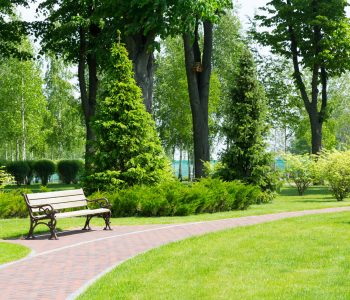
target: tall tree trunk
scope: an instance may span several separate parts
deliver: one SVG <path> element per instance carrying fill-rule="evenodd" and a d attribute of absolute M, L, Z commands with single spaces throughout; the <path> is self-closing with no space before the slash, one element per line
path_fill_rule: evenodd
<path fill-rule="evenodd" d="M 212 23 L 208 21 L 203 21 L 204 35 L 203 56 L 201 55 L 198 28 L 198 23 L 195 29 L 194 38 L 193 41 L 190 34 L 183 34 L 185 57 L 185 63 L 189 94 L 193 125 L 194 155 L 194 167 L 195 171 L 194 175 L 196 179 L 204 177 L 203 162 L 210 160 L 209 143 L 208 105 L 209 97 L 209 88 L 211 72 L 211 66 L 213 42 L 213 27 Z"/>
<path fill-rule="evenodd" d="M 82 106 L 83 110 L 86 129 L 85 163 L 85 167 L 88 174 L 91 170 L 92 166 L 92 160 L 94 153 L 93 141 L 95 140 L 95 135 L 91 123 L 92 119 L 95 115 L 96 109 L 96 102 L 98 82 L 97 75 L 97 61 L 96 54 L 89 52 L 87 55 L 86 31 L 81 27 L 79 32 L 80 36 L 80 47 L 79 52 L 78 73 L 79 85 L 80 89 Z M 89 83 L 87 87 L 85 73 L 86 67 L 86 63 L 88 67 L 88 77 Z"/>
<path fill-rule="evenodd" d="M 129 58 L 132 60 L 134 69 L 134 75 L 137 85 L 141 88 L 146 109 L 150 114 L 152 111 L 153 85 L 154 63 L 154 56 L 151 47 L 155 39 L 155 35 L 151 33 L 146 36 L 140 33 L 132 35 L 126 37 L 126 46 L 129 54 Z"/>
<path fill-rule="evenodd" d="M 298 47 L 293 27 L 290 25 L 288 28 L 291 45 L 292 58 L 294 69 L 294 76 L 296 84 L 301 94 L 306 110 L 308 114 L 311 128 L 311 134 L 312 154 L 318 155 L 322 149 L 322 129 L 328 100 L 327 95 L 327 74 L 326 69 L 315 61 L 312 72 L 311 93 L 311 101 L 310 101 L 302 75 L 300 70 L 298 52 Z M 313 42 L 314 46 L 314 55 L 317 56 L 321 50 L 320 46 L 321 40 L 321 30 L 316 24 L 313 29 L 314 33 L 314 38 Z M 319 111 L 318 101 L 319 95 L 318 86 L 321 81 L 322 89 L 322 98 L 321 107 Z M 317 1 L 313 1 L 312 4 L 317 6 Z M 289 6 L 291 1 L 286 1 Z"/>
<path fill-rule="evenodd" d="M 22 160 L 26 160 L 26 140 L 25 123 L 25 108 L 24 89 L 24 76 L 22 71 L 21 86 L 21 112 L 22 138 Z"/>

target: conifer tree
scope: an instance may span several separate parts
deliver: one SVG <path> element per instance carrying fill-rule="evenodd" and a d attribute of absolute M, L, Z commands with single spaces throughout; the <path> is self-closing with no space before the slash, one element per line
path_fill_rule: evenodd
<path fill-rule="evenodd" d="M 264 187 L 267 185 L 267 174 L 270 169 L 269 163 L 270 159 L 265 150 L 264 136 L 267 134 L 268 129 L 266 123 L 266 112 L 267 108 L 264 90 L 257 78 L 256 66 L 255 66 L 252 55 L 248 49 L 244 49 L 241 54 L 239 62 L 239 66 L 231 92 L 231 96 L 225 108 L 225 118 L 223 128 L 227 143 L 227 149 L 223 152 L 221 157 L 223 165 L 221 172 L 221 176 L 226 180 L 231 180 L 238 179 Z"/>
<path fill-rule="evenodd" d="M 122 186 L 130 186 L 134 184 L 154 184 L 171 177 L 170 165 L 165 155 L 155 129 L 155 124 L 151 116 L 146 110 L 143 102 L 141 89 L 137 86 L 133 76 L 132 65 L 125 47 L 117 42 L 112 49 L 113 68 L 107 74 L 108 81 L 107 96 L 99 103 L 97 115 L 94 122 L 94 127 L 96 134 L 96 142 L 94 146 L 96 153 L 93 162 L 94 174 L 88 177 L 88 181 L 97 189 L 107 190 Z"/>

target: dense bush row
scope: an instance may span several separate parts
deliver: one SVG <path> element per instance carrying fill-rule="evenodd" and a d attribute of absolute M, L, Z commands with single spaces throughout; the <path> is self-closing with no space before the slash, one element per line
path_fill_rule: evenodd
<path fill-rule="evenodd" d="M 218 179 L 202 179 L 201 181 L 191 184 L 185 184 L 175 181 L 153 186 L 134 186 L 130 188 L 121 190 L 105 195 L 109 199 L 112 204 L 112 209 L 113 217 L 142 216 L 181 216 L 193 214 L 210 213 L 233 210 L 243 210 L 248 208 L 251 204 L 263 202 L 263 194 L 260 189 L 254 186 L 244 184 L 238 181 L 224 182 Z M 24 217 L 28 215 L 23 198 L 18 190 L 9 192 L 0 192 L 0 218 L 20 217 Z M 94 194 L 90 198 L 100 197 L 102 194 Z"/>
<path fill-rule="evenodd" d="M 57 171 L 62 182 L 68 184 L 75 182 L 78 180 L 79 171 L 81 171 L 83 167 L 83 162 L 76 160 L 62 160 L 57 162 L 57 166 L 52 160 L 40 160 L 36 161 L 19 161 L 5 162 L 0 165 L 4 165 L 7 172 L 12 175 L 17 185 L 25 184 L 30 185 L 33 180 L 35 176 L 39 177 L 42 183 L 42 185 L 46 186 L 48 182 L 50 176 Z"/>
<path fill-rule="evenodd" d="M 134 186 L 127 189 L 120 190 L 112 194 L 107 195 L 113 205 L 112 213 L 114 217 L 139 216 L 181 216 L 193 214 L 210 213 L 233 210 L 242 210 L 247 208 L 254 203 L 260 203 L 263 199 L 261 190 L 254 186 L 244 184 L 238 181 L 224 182 L 218 179 L 202 179 L 201 181 L 187 185 L 176 181 L 161 184 L 154 186 Z"/>

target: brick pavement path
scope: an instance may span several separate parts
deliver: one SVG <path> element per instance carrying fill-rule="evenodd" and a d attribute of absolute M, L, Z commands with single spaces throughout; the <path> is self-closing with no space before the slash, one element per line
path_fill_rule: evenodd
<path fill-rule="evenodd" d="M 11 242 L 21 244 L 33 248 L 33 253 L 25 259 L 5 265 L 0 266 L 0 299 L 25 299 L 29 300 L 40 299 L 73 299 L 91 283 L 107 271 L 129 258 L 158 246 L 192 236 L 225 229 L 262 223 L 287 218 L 315 214 L 350 211 L 350 207 L 342 207 L 294 212 L 288 212 L 256 216 L 190 223 L 162 225 L 128 226 L 115 226 L 112 231 L 95 230 L 89 231 L 73 230 L 59 234 L 59 240 L 55 241 L 47 240 L 47 235 L 42 236 L 35 240 L 12 240 Z"/>

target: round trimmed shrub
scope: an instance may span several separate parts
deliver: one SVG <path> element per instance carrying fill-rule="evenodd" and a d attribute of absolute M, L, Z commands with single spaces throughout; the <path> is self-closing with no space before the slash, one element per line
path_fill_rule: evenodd
<path fill-rule="evenodd" d="M 77 181 L 77 177 L 81 168 L 82 168 L 82 164 L 80 161 L 76 160 L 62 160 L 57 163 L 57 170 L 61 181 L 66 184 L 69 184 Z"/>
<path fill-rule="evenodd" d="M 31 160 L 27 160 L 26 162 L 29 168 L 25 181 L 26 185 L 30 185 L 33 180 L 35 173 L 34 167 L 35 161 Z"/>
<path fill-rule="evenodd" d="M 54 174 L 56 167 L 55 169 L 55 164 L 53 161 L 49 160 L 39 160 L 34 163 L 34 169 L 36 173 L 40 178 L 42 182 L 42 185 L 45 186 L 47 185 L 49 177 L 53 174 Z"/>
<path fill-rule="evenodd" d="M 24 183 L 30 169 L 26 161 L 14 161 L 12 162 L 7 163 L 6 167 L 6 171 L 12 175 L 14 177 L 17 184 L 18 185 L 20 185 Z"/>

